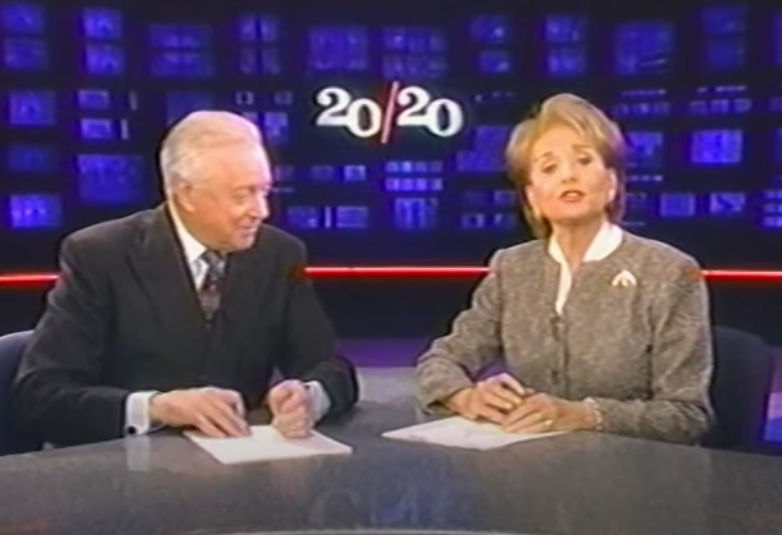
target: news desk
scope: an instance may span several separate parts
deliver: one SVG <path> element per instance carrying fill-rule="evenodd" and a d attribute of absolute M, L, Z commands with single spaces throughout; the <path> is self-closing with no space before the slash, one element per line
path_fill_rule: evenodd
<path fill-rule="evenodd" d="M 354 533 L 448 532 L 605 535 L 771 535 L 782 532 L 782 459 L 731 453 L 589 433 L 572 434 L 518 444 L 484 453 L 388 440 L 379 436 L 381 432 L 419 422 L 422 418 L 409 396 L 379 401 L 365 401 L 349 416 L 319 428 L 325 433 L 354 447 L 353 455 L 229 466 L 221 465 L 186 439 L 172 433 L 127 439 L 101 444 L 0 458 L 0 534 L 196 535 L 287 532 Z"/>

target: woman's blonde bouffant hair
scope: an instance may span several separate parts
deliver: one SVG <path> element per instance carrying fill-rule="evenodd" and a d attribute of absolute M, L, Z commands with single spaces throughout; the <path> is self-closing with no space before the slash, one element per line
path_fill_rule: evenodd
<path fill-rule="evenodd" d="M 601 110 L 583 98 L 570 94 L 559 94 L 545 100 L 540 107 L 533 115 L 516 126 L 512 133 L 505 152 L 506 163 L 509 176 L 518 190 L 521 200 L 523 214 L 535 237 L 546 239 L 551 235 L 551 224 L 534 212 L 526 194 L 526 189 L 529 184 L 532 147 L 543 134 L 555 127 L 565 127 L 570 128 L 582 136 L 593 146 L 602 158 L 607 168 L 613 170 L 617 179 L 617 190 L 614 199 L 606 208 L 607 217 L 613 222 L 619 222 L 624 214 L 625 204 L 625 170 L 626 146 L 624 138 L 618 126 Z"/>

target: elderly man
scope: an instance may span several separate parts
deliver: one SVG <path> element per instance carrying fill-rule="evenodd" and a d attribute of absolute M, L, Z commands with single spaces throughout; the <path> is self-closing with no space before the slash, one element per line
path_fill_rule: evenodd
<path fill-rule="evenodd" d="M 305 275 L 306 250 L 301 241 L 263 222 L 269 216 L 268 197 L 272 181 L 269 163 L 258 128 L 240 116 L 216 110 L 191 113 L 171 129 L 161 148 L 160 163 L 167 199 L 162 206 L 81 230 L 65 238 L 61 250 L 61 277 L 50 294 L 46 308 L 24 356 L 15 383 L 15 409 L 22 423 L 43 441 L 63 445 L 102 441 L 164 428 L 194 428 L 214 438 L 246 435 L 245 412 L 268 402 L 277 430 L 290 437 L 305 435 L 320 418 L 348 410 L 357 400 L 355 369 L 335 353 L 335 335 Z M 285 380 L 268 390 L 274 370 L 278 368 Z"/>

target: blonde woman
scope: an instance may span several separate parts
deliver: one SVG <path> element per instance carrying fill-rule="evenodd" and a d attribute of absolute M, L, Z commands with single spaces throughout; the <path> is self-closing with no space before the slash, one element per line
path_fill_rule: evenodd
<path fill-rule="evenodd" d="M 455 318 L 450 334 L 436 340 L 419 359 L 416 372 L 419 396 L 427 409 L 492 421 L 513 432 L 538 432 L 590 430 L 665 441 L 694 444 L 700 440 L 713 422 L 708 394 L 712 365 L 712 355 L 707 290 L 696 260 L 668 245 L 632 234 L 618 227 L 624 208 L 625 143 L 618 127 L 593 105 L 576 95 L 560 94 L 545 101 L 535 116 L 516 127 L 506 150 L 509 172 L 519 191 L 524 214 L 538 239 L 496 252 L 491 259 L 489 272 L 476 289 L 470 307 Z M 479 381 L 482 370 L 494 363 L 503 363 L 508 372 Z"/>

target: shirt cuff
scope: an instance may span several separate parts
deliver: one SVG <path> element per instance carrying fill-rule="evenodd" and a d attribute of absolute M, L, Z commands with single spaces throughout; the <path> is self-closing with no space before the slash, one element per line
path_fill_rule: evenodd
<path fill-rule="evenodd" d="M 144 435 L 153 430 L 149 415 L 149 406 L 151 398 L 160 392 L 154 391 L 143 391 L 131 393 L 128 397 L 125 406 L 125 417 L 124 436 Z"/>
<path fill-rule="evenodd" d="M 328 414 L 331 406 L 331 402 L 329 397 L 321 383 L 317 381 L 311 381 L 304 384 L 306 385 L 310 393 L 313 411 L 316 423 Z"/>

